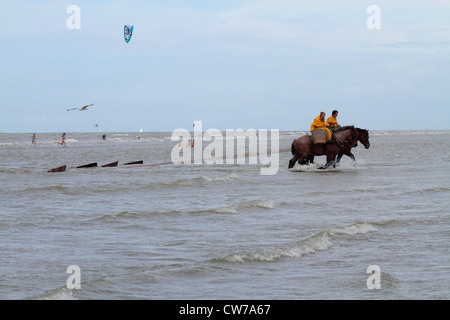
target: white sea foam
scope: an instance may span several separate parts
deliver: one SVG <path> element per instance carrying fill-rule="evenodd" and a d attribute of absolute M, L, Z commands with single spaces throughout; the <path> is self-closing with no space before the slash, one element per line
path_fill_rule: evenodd
<path fill-rule="evenodd" d="M 369 233 L 370 232 L 376 232 L 377 230 L 375 227 L 370 224 L 366 222 L 362 222 L 354 224 L 348 226 L 340 227 L 331 229 L 330 232 L 335 235 L 346 234 L 352 235 Z"/>
<path fill-rule="evenodd" d="M 307 254 L 311 254 L 320 251 L 326 250 L 332 246 L 333 244 L 332 240 L 337 239 L 341 235 L 352 235 L 363 234 L 376 231 L 378 230 L 368 223 L 363 222 L 346 226 L 334 228 L 329 230 L 320 232 L 310 237 L 296 242 L 283 245 L 279 247 L 237 254 L 230 255 L 224 258 L 225 261 L 232 262 L 238 262 L 242 263 L 246 261 L 251 261 L 270 262 L 275 261 L 283 257 L 299 258 Z"/>
<path fill-rule="evenodd" d="M 7 142 L 3 143 L 0 143 L 0 146 L 13 146 L 16 144 L 13 142 Z"/>
<path fill-rule="evenodd" d="M 227 207 L 219 208 L 212 210 L 217 213 L 230 214 L 237 214 L 238 212 L 238 207 L 236 206 L 231 206 Z"/>
<path fill-rule="evenodd" d="M 218 213 L 222 213 L 235 214 L 242 210 L 250 208 L 256 208 L 273 209 L 275 204 L 271 201 L 263 200 L 255 200 L 257 201 L 253 201 L 240 203 L 236 205 L 218 208 L 213 210 L 214 212 Z"/>
<path fill-rule="evenodd" d="M 319 156 L 318 163 L 317 161 L 309 165 L 302 165 L 297 162 L 294 166 L 295 167 L 288 169 L 292 172 L 335 172 L 352 170 L 356 170 L 365 169 L 364 160 L 354 161 L 347 159 L 341 159 L 340 163 L 337 163 L 335 167 L 330 167 L 326 169 L 319 169 L 324 166 L 326 158 L 322 156 L 322 160 Z M 321 161 L 324 163 L 319 163 Z"/>
<path fill-rule="evenodd" d="M 230 173 L 223 176 L 211 177 L 201 177 L 206 181 L 210 182 L 221 181 L 232 181 L 240 177 L 238 175 L 233 173 Z"/>
<path fill-rule="evenodd" d="M 73 294 L 73 291 L 69 289 L 66 287 L 61 287 L 51 290 L 47 291 L 41 294 L 27 298 L 30 300 L 76 300 L 76 299 Z"/>
<path fill-rule="evenodd" d="M 317 163 L 315 163 L 308 165 L 302 165 L 297 162 L 294 166 L 294 167 L 289 169 L 290 171 L 299 172 L 305 172 L 309 171 L 309 172 L 313 171 L 317 171 L 320 166 L 322 166 Z"/>

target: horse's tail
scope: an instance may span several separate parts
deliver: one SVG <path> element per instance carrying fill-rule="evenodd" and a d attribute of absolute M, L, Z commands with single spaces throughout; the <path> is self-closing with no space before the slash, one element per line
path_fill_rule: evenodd
<path fill-rule="evenodd" d="M 296 155 L 295 141 L 296 141 L 295 139 L 292 143 L 291 147 L 291 151 L 292 155 Z"/>

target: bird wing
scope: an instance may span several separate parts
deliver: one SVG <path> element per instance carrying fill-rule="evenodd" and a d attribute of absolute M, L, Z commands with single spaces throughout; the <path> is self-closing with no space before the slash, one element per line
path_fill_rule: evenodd
<path fill-rule="evenodd" d="M 86 105 L 83 107 L 79 109 L 81 110 L 84 111 L 82 110 L 87 110 L 88 107 L 93 105 L 95 104 L 88 104 L 90 105 Z"/>
<path fill-rule="evenodd" d="M 74 110 L 81 110 L 79 111 L 87 110 L 88 107 L 93 105 L 95 104 L 88 104 L 81 108 L 75 108 L 67 109 L 67 111 Z"/>

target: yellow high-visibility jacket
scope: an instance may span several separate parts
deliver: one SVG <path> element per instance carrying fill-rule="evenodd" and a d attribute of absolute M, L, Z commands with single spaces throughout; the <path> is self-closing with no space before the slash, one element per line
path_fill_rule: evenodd
<path fill-rule="evenodd" d="M 323 129 L 325 127 L 325 123 L 320 117 L 320 115 L 316 117 L 311 125 L 311 131 L 317 129 Z"/>
<path fill-rule="evenodd" d="M 333 127 L 338 127 L 340 126 L 337 122 L 336 118 L 333 116 L 329 116 L 331 117 L 328 117 L 326 122 L 326 126 Z"/>
<path fill-rule="evenodd" d="M 320 115 L 316 117 L 311 125 L 311 131 L 315 130 L 316 129 L 326 129 L 327 131 L 327 141 L 331 140 L 332 136 L 331 130 L 328 128 L 326 128 L 325 123 L 320 117 Z"/>

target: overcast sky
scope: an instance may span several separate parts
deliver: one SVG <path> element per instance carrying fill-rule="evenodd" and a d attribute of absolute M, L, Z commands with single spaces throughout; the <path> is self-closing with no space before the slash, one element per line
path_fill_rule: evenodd
<path fill-rule="evenodd" d="M 308 130 L 313 119 L 323 110 L 330 116 L 333 109 L 339 110 L 338 123 L 374 130 L 450 129 L 450 0 L 328 0 L 160 0 L 116 0 L 106 1 L 84 0 L 15 0 L 1 3 L 0 14 L 3 25 L 0 50 L 1 61 L 0 129 L 6 132 L 26 132 L 139 131 L 172 131 L 178 128 L 192 129 L 194 120 L 203 121 L 203 129 L 252 129 Z M 134 33 L 129 43 L 124 42 L 123 29 L 124 24 L 134 25 Z M 87 112 L 66 110 L 95 102 Z M 71 12 L 66 11 L 73 4 L 80 9 L 79 19 Z M 79 29 L 68 29 L 68 23 L 80 22 Z M 372 4 L 379 8 L 379 20 L 375 11 L 367 11 Z"/>

